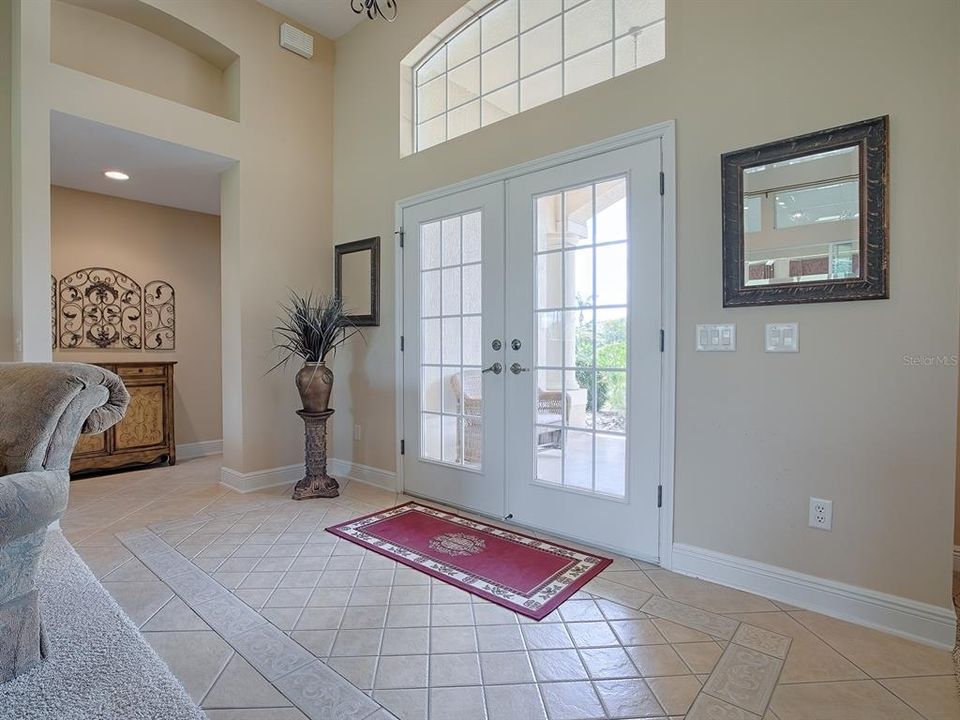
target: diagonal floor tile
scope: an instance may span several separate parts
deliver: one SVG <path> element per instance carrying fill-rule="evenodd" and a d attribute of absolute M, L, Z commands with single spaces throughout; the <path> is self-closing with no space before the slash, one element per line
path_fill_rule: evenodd
<path fill-rule="evenodd" d="M 212 631 L 193 631 L 189 632 L 143 632 L 144 637 L 184 686 L 195 701 L 199 702 L 211 687 L 234 653 L 231 647 Z M 282 701 L 280 705 L 288 704 Z"/>
<path fill-rule="evenodd" d="M 564 682 L 541 685 L 541 691 L 548 715 L 553 720 L 588 720 L 599 717 L 604 717 L 604 709 L 591 683 L 585 682 Z"/>
<path fill-rule="evenodd" d="M 507 685 L 484 687 L 488 720 L 548 720 L 539 690 L 536 685 L 530 684 Z"/>
<path fill-rule="evenodd" d="M 695 578 L 674 573 L 669 570 L 648 570 L 647 575 L 667 597 L 680 600 L 686 604 L 693 605 L 715 613 L 775 611 L 780 609 L 770 601 L 759 596 Z"/>
<path fill-rule="evenodd" d="M 933 648 L 877 631 L 808 611 L 789 613 L 796 620 L 810 630 L 874 678 L 931 675 L 953 674 L 953 662 L 951 654 L 947 651 Z"/>
<path fill-rule="evenodd" d="M 700 691 L 701 685 L 698 679 L 690 675 L 684 676 L 653 678 L 646 681 L 648 685 L 653 692 L 664 711 L 671 715 L 683 715 L 688 711 L 694 699 Z"/>
<path fill-rule="evenodd" d="M 755 613 L 730 616 L 753 625 L 764 628 L 791 638 L 791 644 L 780 678 L 780 683 L 815 682 L 837 680 L 850 680 L 863 679 L 867 677 L 862 671 L 819 638 L 785 613 Z"/>
<path fill-rule="evenodd" d="M 881 684 L 928 720 L 955 720 L 960 717 L 960 697 L 957 690 L 957 680 L 954 675 L 935 677 L 921 677 L 880 680 Z"/>
<path fill-rule="evenodd" d="M 374 690 L 373 698 L 396 716 L 400 720 L 427 720 L 427 696 L 428 692 L 425 688 L 415 690 Z"/>
<path fill-rule="evenodd" d="M 921 720 L 921 716 L 874 680 L 787 685 L 779 686 L 773 696 L 770 707 L 779 720 L 809 720 L 815 717 L 819 720 Z"/>
<path fill-rule="evenodd" d="M 179 597 L 174 597 L 169 601 L 142 627 L 142 631 L 181 631 L 210 630 L 209 626 L 191 609 Z"/>
<path fill-rule="evenodd" d="M 157 581 L 139 582 L 102 582 L 104 587 L 123 609 L 138 628 L 147 621 L 173 597 L 173 593 L 164 583 Z"/>
<path fill-rule="evenodd" d="M 281 707 L 289 705 L 290 701 L 286 698 L 248 663 L 240 655 L 234 655 L 224 670 L 203 699 L 202 707 L 207 708 L 240 708 Z"/>

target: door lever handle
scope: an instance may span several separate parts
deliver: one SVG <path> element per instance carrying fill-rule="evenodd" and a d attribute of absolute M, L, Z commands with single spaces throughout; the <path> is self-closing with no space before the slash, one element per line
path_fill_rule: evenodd
<path fill-rule="evenodd" d="M 519 362 L 514 362 L 509 369 L 513 374 L 518 375 L 523 372 L 529 372 L 529 368 L 522 367 Z"/>
<path fill-rule="evenodd" d="M 486 373 L 491 372 L 496 375 L 502 374 L 503 367 L 500 362 L 494 362 L 491 366 L 482 370 L 482 373 Z"/>

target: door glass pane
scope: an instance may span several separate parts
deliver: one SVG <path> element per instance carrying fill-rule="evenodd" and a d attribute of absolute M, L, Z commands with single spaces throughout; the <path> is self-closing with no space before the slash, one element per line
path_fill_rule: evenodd
<path fill-rule="evenodd" d="M 625 178 L 617 178 L 536 198 L 537 240 L 535 253 L 537 313 L 536 481 L 579 491 L 602 494 L 621 498 L 626 496 L 626 471 L 628 280 L 628 233 Z"/>
<path fill-rule="evenodd" d="M 482 377 L 481 373 L 482 285 L 480 257 L 481 213 L 477 211 L 420 225 L 421 281 L 420 306 L 421 329 L 420 362 L 421 459 L 478 469 L 482 460 Z"/>
<path fill-rule="evenodd" d="M 481 294 L 482 290 L 481 279 L 481 266 L 478 264 L 465 265 L 462 269 L 462 312 L 465 314 L 479 314 L 481 306 Z"/>
<path fill-rule="evenodd" d="M 441 410 L 441 393 L 442 387 L 441 376 L 439 367 L 428 366 L 422 368 L 421 391 L 422 397 L 421 404 L 422 410 L 439 413 Z"/>
<path fill-rule="evenodd" d="M 563 308 L 563 257 L 561 253 L 555 252 L 540 255 L 537 259 L 537 309 L 544 309 Z"/>
<path fill-rule="evenodd" d="M 596 275 L 597 279 L 596 302 L 597 306 L 614 305 L 627 305 L 627 243 L 620 243 L 598 246 L 596 250 Z"/>

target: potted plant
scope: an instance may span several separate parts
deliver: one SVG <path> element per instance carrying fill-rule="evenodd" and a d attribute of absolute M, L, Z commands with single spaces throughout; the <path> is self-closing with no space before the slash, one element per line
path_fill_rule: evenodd
<path fill-rule="evenodd" d="M 349 319 L 341 298 L 334 295 L 308 293 L 305 297 L 292 291 L 288 305 L 281 305 L 282 313 L 274 330 L 274 335 L 277 340 L 274 349 L 282 357 L 269 371 L 286 366 L 292 358 L 301 358 L 303 363 L 296 376 L 296 385 L 300 395 L 304 411 L 312 413 L 325 412 L 328 408 L 334 376 L 331 370 L 326 365 L 326 359 L 355 334 L 360 332 Z"/>

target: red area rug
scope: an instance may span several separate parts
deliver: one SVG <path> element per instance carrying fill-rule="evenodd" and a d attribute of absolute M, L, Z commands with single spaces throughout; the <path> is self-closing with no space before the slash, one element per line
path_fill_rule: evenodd
<path fill-rule="evenodd" d="M 326 528 L 331 533 L 521 614 L 540 621 L 610 564 L 612 560 L 411 502 Z"/>

